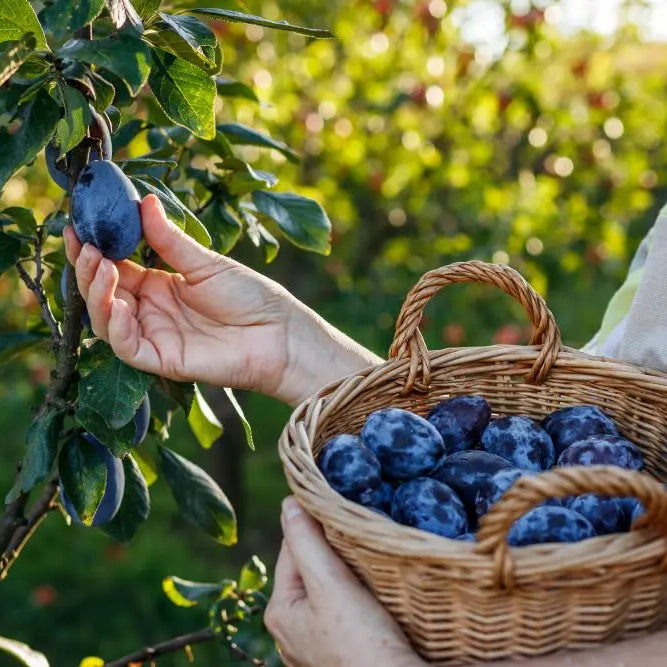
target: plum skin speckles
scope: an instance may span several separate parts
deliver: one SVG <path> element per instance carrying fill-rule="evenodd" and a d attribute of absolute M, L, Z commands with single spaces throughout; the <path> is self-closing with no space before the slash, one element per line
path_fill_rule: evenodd
<path fill-rule="evenodd" d="M 573 443 L 593 435 L 618 435 L 618 429 L 613 420 L 596 406 L 588 405 L 582 405 L 562 408 L 545 417 L 542 422 L 542 427 L 551 437 L 555 450 L 556 460 L 562 452 Z"/>
<path fill-rule="evenodd" d="M 594 435 L 571 445 L 562 452 L 558 459 L 557 466 L 574 465 L 613 465 L 632 470 L 640 470 L 643 466 L 643 455 L 635 444 L 619 436 L 609 435 Z"/>
<path fill-rule="evenodd" d="M 373 506 L 381 484 L 380 465 L 372 451 L 366 447 L 358 436 L 343 434 L 332 438 L 325 443 L 318 461 L 318 466 L 332 488 L 339 493 L 350 500 L 364 505 Z"/>
<path fill-rule="evenodd" d="M 429 473 L 443 456 L 445 450 L 442 438 L 433 425 L 423 418 L 413 413 L 397 408 L 388 408 L 373 412 L 368 416 L 361 433 L 362 440 L 374 453 L 379 461 L 384 475 L 389 481 L 412 479 Z"/>
<path fill-rule="evenodd" d="M 483 450 L 502 457 L 522 469 L 538 472 L 551 468 L 554 464 L 555 456 L 554 446 L 550 437 L 537 423 L 528 417 L 514 416 L 510 416 L 494 420 L 489 424 L 482 436 L 481 442 Z"/>
<path fill-rule="evenodd" d="M 627 520 L 623 505 L 618 498 L 590 493 L 571 498 L 567 504 L 567 508 L 575 511 L 586 518 L 592 525 L 598 535 L 611 534 L 627 530 Z"/>
<path fill-rule="evenodd" d="M 442 437 L 447 454 L 453 453 L 474 447 L 478 443 L 482 433 L 489 423 L 491 416 L 491 409 L 489 403 L 480 395 L 465 395 L 451 398 L 440 402 L 427 414 L 427 420 L 434 425 Z"/>
<path fill-rule="evenodd" d="M 512 546 L 522 546 L 555 542 L 574 542 L 596 536 L 595 530 L 588 520 L 573 510 L 561 507 L 545 506 L 540 506 L 532 509 L 514 522 L 507 534 L 507 542 Z"/>
<path fill-rule="evenodd" d="M 468 530 L 465 508 L 453 490 L 447 485 L 430 478 L 420 477 L 402 484 L 396 491 L 392 502 L 391 516 L 397 522 L 446 537 L 454 538 Z"/>

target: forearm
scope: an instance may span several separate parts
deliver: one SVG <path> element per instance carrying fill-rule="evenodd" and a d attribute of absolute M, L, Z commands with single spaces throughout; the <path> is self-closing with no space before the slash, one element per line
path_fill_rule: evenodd
<path fill-rule="evenodd" d="M 353 340 L 327 322 L 308 307 L 295 300 L 290 309 L 287 322 L 286 365 L 282 380 L 276 393 L 276 397 L 294 407 L 326 385 L 338 379 L 379 363 L 382 359 Z"/>

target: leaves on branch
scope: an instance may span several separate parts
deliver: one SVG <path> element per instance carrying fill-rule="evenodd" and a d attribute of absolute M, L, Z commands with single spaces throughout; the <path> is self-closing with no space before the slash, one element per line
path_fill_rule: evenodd
<path fill-rule="evenodd" d="M 209 449 L 214 443 L 223 433 L 223 427 L 201 393 L 198 386 L 194 384 L 194 398 L 188 416 L 188 423 L 199 443 L 205 449 Z"/>
<path fill-rule="evenodd" d="M 0 3 L 0 42 L 19 40 L 27 33 L 34 33 L 37 48 L 48 50 L 48 46 L 46 40 L 43 30 L 33 8 L 28 0 L 3 0 Z"/>
<path fill-rule="evenodd" d="M 237 537 L 236 516 L 233 508 L 225 495 L 213 479 L 198 466 L 165 447 L 159 447 L 160 459 L 160 466 L 174 498 L 183 516 L 192 523 L 198 526 L 219 543 L 225 545 L 232 545 L 236 543 Z"/>

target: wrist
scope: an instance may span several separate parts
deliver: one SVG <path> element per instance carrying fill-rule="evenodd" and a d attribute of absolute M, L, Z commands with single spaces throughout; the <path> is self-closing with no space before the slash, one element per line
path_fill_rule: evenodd
<path fill-rule="evenodd" d="M 383 362 L 381 358 L 359 344 L 330 324 L 302 303 L 295 299 L 288 310 L 286 317 L 286 338 L 285 347 L 286 361 L 281 381 L 275 393 L 275 397 L 293 406 L 297 405 L 327 384 L 368 367 Z"/>

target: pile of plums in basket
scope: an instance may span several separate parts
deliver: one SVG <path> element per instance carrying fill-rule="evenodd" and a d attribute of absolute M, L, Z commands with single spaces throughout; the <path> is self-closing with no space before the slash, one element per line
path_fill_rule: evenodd
<path fill-rule="evenodd" d="M 388 408 L 375 411 L 369 415 L 359 435 L 345 434 L 337 435 L 326 442 L 318 459 L 318 465 L 331 487 L 346 498 L 376 511 L 399 523 L 458 540 L 472 541 L 480 519 L 521 476 L 538 474 L 555 466 L 584 465 L 612 465 L 639 471 L 643 465 L 643 454 L 636 445 L 621 436 L 614 421 L 595 405 L 580 405 L 562 408 L 550 414 L 539 423 L 525 416 L 492 417 L 490 404 L 480 395 L 462 395 L 439 402 L 425 418 L 404 409 Z M 513 546 L 557 542 L 573 542 L 590 537 L 627 531 L 644 509 L 639 500 L 590 493 L 572 497 L 547 499 L 515 521 L 508 533 L 508 542 Z"/>

